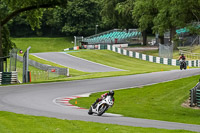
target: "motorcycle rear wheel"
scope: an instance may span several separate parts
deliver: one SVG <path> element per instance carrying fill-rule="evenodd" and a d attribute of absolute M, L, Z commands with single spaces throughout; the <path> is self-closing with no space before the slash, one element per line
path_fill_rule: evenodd
<path fill-rule="evenodd" d="M 92 109 L 92 108 L 91 106 L 88 112 L 89 115 L 92 115 L 93 114 Z"/>
<path fill-rule="evenodd" d="M 182 70 L 183 66 L 182 62 L 180 65 L 180 70 Z"/>

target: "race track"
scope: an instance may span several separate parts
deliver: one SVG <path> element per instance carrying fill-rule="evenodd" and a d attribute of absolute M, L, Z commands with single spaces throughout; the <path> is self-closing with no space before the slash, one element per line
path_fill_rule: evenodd
<path fill-rule="evenodd" d="M 101 72 L 118 71 L 122 71 L 121 69 L 115 68 L 108 66 L 97 63 L 80 58 L 64 53 L 60 52 L 48 52 L 46 53 L 33 53 L 32 55 L 36 56 L 43 59 L 53 62 L 57 64 L 58 64 L 71 68 L 82 71 L 87 72 Z"/>
<path fill-rule="evenodd" d="M 101 117 L 95 116 L 90 116 L 87 114 L 87 110 L 82 109 L 78 109 L 74 107 L 68 106 L 62 106 L 55 103 L 55 99 L 61 97 L 68 97 L 88 93 L 101 91 L 115 89 L 134 87 L 162 82 L 200 74 L 200 69 L 188 69 L 190 70 L 183 71 L 177 70 L 144 74 L 126 76 L 103 78 L 63 82 L 49 83 L 26 85 L 4 86 L 0 86 L 0 110 L 4 111 L 8 111 L 23 114 L 28 114 L 32 115 L 41 116 L 54 117 L 62 119 L 76 120 L 91 121 L 96 122 L 117 124 L 124 125 L 139 127 L 151 127 L 169 129 L 182 129 L 194 131 L 200 131 L 200 125 L 195 125 L 178 123 L 161 121 L 153 120 L 142 119 L 123 117 L 118 115 L 106 114 Z"/>

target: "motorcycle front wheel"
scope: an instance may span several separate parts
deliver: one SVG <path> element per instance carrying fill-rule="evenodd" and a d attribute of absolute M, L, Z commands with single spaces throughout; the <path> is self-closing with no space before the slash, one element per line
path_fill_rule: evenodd
<path fill-rule="evenodd" d="M 99 110 L 97 114 L 99 116 L 100 116 L 107 110 L 108 106 L 105 104 L 104 104 L 100 106 L 98 110 Z"/>

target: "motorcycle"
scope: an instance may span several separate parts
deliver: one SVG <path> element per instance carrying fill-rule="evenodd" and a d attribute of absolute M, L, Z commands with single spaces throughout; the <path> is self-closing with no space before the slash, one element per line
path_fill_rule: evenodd
<path fill-rule="evenodd" d="M 111 96 L 107 96 L 106 98 L 101 101 L 94 107 L 91 105 L 90 110 L 89 108 L 88 114 L 91 115 L 94 113 L 98 115 L 99 116 L 100 116 L 111 107 L 112 107 L 114 103 L 112 97 Z"/>
<path fill-rule="evenodd" d="M 180 60 L 180 70 L 185 69 L 186 71 L 186 64 L 185 60 Z"/>

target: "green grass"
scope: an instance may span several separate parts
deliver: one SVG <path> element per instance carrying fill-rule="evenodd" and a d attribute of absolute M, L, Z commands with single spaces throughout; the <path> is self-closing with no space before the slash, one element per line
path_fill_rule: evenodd
<path fill-rule="evenodd" d="M 121 114 L 128 117 L 142 118 L 149 119 L 177 122 L 195 124 L 200 124 L 200 108 L 199 110 L 183 107 L 180 105 L 183 103 L 189 98 L 189 90 L 195 86 L 198 81 L 199 76 L 192 76 L 194 77 L 185 78 L 173 81 L 162 83 L 157 84 L 149 86 L 145 86 L 140 88 L 134 88 L 119 90 L 115 90 L 115 103 L 113 107 L 107 111 L 111 113 Z M 100 93 L 95 93 L 85 98 L 81 98 L 70 100 L 70 103 L 73 104 L 77 101 L 77 105 L 84 108 L 88 108 L 96 99 L 96 98 L 100 97 L 103 92 L 98 92 Z"/>
<path fill-rule="evenodd" d="M 28 47 L 31 46 L 30 53 L 49 52 L 62 51 L 66 48 L 73 47 L 74 44 L 70 42 L 74 39 L 71 37 L 61 37 L 55 38 L 41 37 L 37 37 L 35 38 L 12 38 L 11 40 L 16 44 L 17 48 L 23 50 L 25 52 Z"/>
<path fill-rule="evenodd" d="M 185 55 L 188 61 L 189 60 L 195 60 L 199 58 L 200 56 L 200 46 L 195 46 L 191 47 L 185 46 L 187 47 L 183 47 L 179 49 L 189 52 L 188 53 L 188 54 L 185 54 Z M 148 51 L 142 51 L 139 53 L 147 54 L 148 55 L 159 56 L 159 50 L 150 50 Z M 173 59 L 178 59 L 180 56 L 179 50 L 174 50 L 173 53 Z M 193 53 L 198 54 L 195 56 L 191 56 L 190 52 Z"/>
<path fill-rule="evenodd" d="M 159 57 L 159 50 L 151 50 L 147 51 L 142 51 L 139 53 L 147 54 L 145 55 L 150 55 Z M 173 53 L 173 59 L 179 59 L 180 55 L 178 50 L 174 50 Z M 188 57 L 188 59 L 189 59 L 189 58 Z"/>
<path fill-rule="evenodd" d="M 109 77 L 127 75 L 145 73 L 153 72 L 158 71 L 165 71 L 174 69 L 178 69 L 178 67 L 173 66 L 169 66 L 161 64 L 152 63 L 145 61 L 140 60 L 118 54 L 111 51 L 105 50 L 81 50 L 77 52 L 68 51 L 69 54 L 77 56 L 86 59 L 103 64 L 125 70 L 127 71 L 107 72 L 101 72 L 91 73 L 79 71 L 74 69 L 70 68 L 70 78 L 62 78 L 50 80 L 47 81 L 57 81 L 74 80 L 85 79 L 94 78 Z M 19 49 L 22 49 L 24 52 L 28 46 L 32 47 L 30 51 L 30 53 L 44 52 L 61 51 L 65 48 L 74 46 L 71 42 L 71 38 L 44 38 L 41 37 L 37 38 L 12 38 L 12 41 L 14 41 Z M 60 67 L 64 67 L 57 64 L 47 61 L 38 58 L 31 55 L 30 54 L 30 59 L 34 60 L 43 64 L 47 64 L 53 66 Z"/>
<path fill-rule="evenodd" d="M 130 75 L 137 74 L 154 72 L 161 71 L 167 71 L 169 70 L 180 69 L 176 66 L 172 66 L 161 64 L 154 63 L 137 59 L 122 55 L 119 54 L 111 51 L 105 50 L 89 50 L 85 51 L 71 52 L 69 54 L 86 59 L 92 61 L 102 64 L 121 69 L 125 70 L 123 71 L 103 72 L 97 72 L 93 73 L 83 72 L 76 70 L 70 68 L 70 73 L 71 77 L 69 78 L 63 78 L 51 80 L 46 81 L 46 82 L 57 81 L 63 81 L 89 79 L 93 78 L 112 77 L 117 76 Z M 40 59 L 34 56 L 30 55 L 30 59 L 32 59 L 36 61 L 44 64 L 48 64 L 53 66 L 64 67 L 54 63 Z"/>
<path fill-rule="evenodd" d="M 44 60 L 33 55 L 30 55 L 29 58 L 30 59 L 40 63 L 45 64 L 56 67 L 64 68 L 68 68 L 66 67 L 55 63 L 45 60 Z M 84 75 L 91 74 L 89 72 L 85 72 L 79 71 L 75 69 L 69 68 L 70 74 L 71 77 Z"/>
<path fill-rule="evenodd" d="M 34 67 L 29 65 L 29 70 L 31 73 L 31 82 L 39 82 L 47 80 L 63 79 L 65 76 L 61 75 L 55 78 L 56 77 L 50 77 L 48 76 L 48 72 L 45 71 Z M 22 77 L 23 73 L 23 63 L 19 61 L 17 61 L 17 69 L 18 75 L 18 79 L 21 83 L 23 81 Z"/>
<path fill-rule="evenodd" d="M 59 120 L 61 119 L 43 117 L 35 116 L 24 115 L 7 112 L 0 111 L 0 132 L 3 133 L 81 133 L 79 132 L 86 133 L 101 133 L 105 132 L 112 133 L 153 133 L 157 132 L 162 133 L 178 133 L 176 132 L 183 133 L 192 133 L 191 131 L 179 130 L 169 130 L 163 129 L 147 128 L 135 127 L 125 126 L 110 124 L 106 124 L 90 122 L 79 121 L 69 120 Z"/>
<path fill-rule="evenodd" d="M 106 50 L 89 50 L 91 51 L 84 52 L 80 51 L 80 52 L 69 53 L 69 54 L 92 61 L 102 64 L 117 68 L 125 70 L 129 71 L 128 72 L 124 71 L 118 72 L 115 73 L 121 73 L 122 75 L 128 73 L 130 74 L 145 73 L 159 71 L 163 71 L 169 70 L 178 69 L 178 67 L 174 66 L 167 65 L 154 63 L 130 57 L 122 55 L 119 54 L 112 51 Z"/>
<path fill-rule="evenodd" d="M 119 76 L 137 74 L 154 72 L 159 71 L 165 71 L 169 70 L 178 69 L 178 67 L 176 66 L 172 66 L 154 63 L 137 59 L 122 55 L 119 54 L 111 51 L 105 50 L 80 50 L 82 51 L 70 52 L 68 53 L 70 54 L 79 57 L 96 62 L 102 64 L 125 70 L 124 71 L 104 72 L 96 72 L 94 73 L 84 72 L 69 68 L 70 70 L 70 77 L 66 78 L 62 78 L 50 80 L 47 80 L 44 82 L 61 81 L 79 80 L 86 79 L 97 78 L 108 77 Z M 52 62 L 41 59 L 36 57 L 30 54 L 29 58 L 43 64 L 47 64 L 53 66 L 59 67 L 63 67 L 63 66 L 56 64 Z"/>

